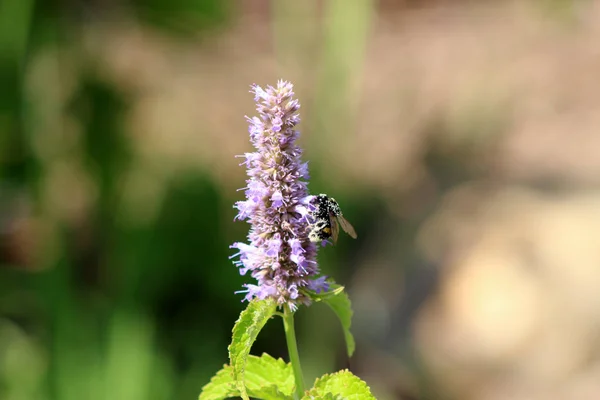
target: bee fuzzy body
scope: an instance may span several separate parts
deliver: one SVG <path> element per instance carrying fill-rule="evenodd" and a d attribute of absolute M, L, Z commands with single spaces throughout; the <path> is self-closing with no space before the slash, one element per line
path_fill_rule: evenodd
<path fill-rule="evenodd" d="M 311 230 L 309 233 L 309 237 L 310 241 L 316 243 L 321 242 L 330 238 L 331 236 L 331 225 L 329 220 L 319 220 L 310 226 Z"/>
<path fill-rule="evenodd" d="M 336 244 L 339 233 L 339 226 L 341 225 L 342 229 L 353 238 L 357 237 L 355 230 L 349 222 L 344 218 L 341 210 L 336 200 L 324 194 L 319 194 L 315 199 L 316 209 L 313 214 L 314 218 L 314 223 L 310 226 L 309 241 L 317 243 L 332 238 Z"/>

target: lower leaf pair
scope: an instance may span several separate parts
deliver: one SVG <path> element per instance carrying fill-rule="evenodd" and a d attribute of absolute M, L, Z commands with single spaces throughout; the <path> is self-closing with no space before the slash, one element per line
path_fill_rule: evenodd
<path fill-rule="evenodd" d="M 236 322 L 232 334 L 232 341 L 229 347 L 230 364 L 221 369 L 202 390 L 199 400 L 219 400 L 235 397 L 241 397 L 245 400 L 252 398 L 269 400 L 284 399 L 322 399 L 334 400 L 345 399 L 374 399 L 367 384 L 347 370 L 325 375 L 317 380 L 312 388 L 303 393 L 301 389 L 297 390 L 293 366 L 280 359 L 275 359 L 266 353 L 259 357 L 248 354 L 259 333 L 271 317 L 276 314 L 277 304 L 273 299 L 254 300 L 249 303 Z M 348 356 L 352 354 L 355 346 L 353 337 L 350 331 L 352 312 L 349 298 L 340 285 L 331 284 L 331 291 L 321 295 L 313 294 L 312 299 L 317 302 L 321 301 L 329 305 L 341 321 L 346 340 Z"/>
<path fill-rule="evenodd" d="M 247 360 L 245 372 L 245 388 L 248 396 L 258 399 L 271 400 L 278 400 L 293 399 L 294 387 L 294 379 L 291 364 L 285 362 L 281 359 L 275 359 L 266 353 L 259 357 L 250 355 Z M 331 400 L 350 399 L 363 400 L 375 399 L 366 383 L 346 369 L 339 372 L 325 375 L 317 380 L 312 388 L 308 390 L 302 400 Z M 220 400 L 242 396 L 234 377 L 233 369 L 230 365 L 225 365 L 204 388 L 198 400 Z"/>

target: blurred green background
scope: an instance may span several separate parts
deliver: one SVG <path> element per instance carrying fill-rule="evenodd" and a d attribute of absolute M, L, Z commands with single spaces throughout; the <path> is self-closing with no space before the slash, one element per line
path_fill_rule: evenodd
<path fill-rule="evenodd" d="M 356 242 L 345 236 L 319 253 L 322 271 L 348 287 L 355 309 L 356 355 L 348 361 L 339 325 L 329 310 L 319 305 L 298 312 L 300 354 L 308 383 L 321 374 L 348 367 L 368 382 L 379 399 L 600 399 L 600 316 L 599 273 L 600 94 L 600 8 L 597 1 L 538 0 L 477 2 L 338 0 L 317 1 L 201 0 L 0 0 L 0 400 L 192 399 L 226 361 L 231 327 L 244 306 L 236 292 L 246 280 L 229 261 L 231 243 L 245 239 L 247 224 L 234 221 L 233 203 L 241 198 L 246 173 L 234 156 L 250 149 L 244 115 L 254 115 L 250 84 L 292 80 L 302 106 L 301 141 L 310 167 L 312 192 L 334 195 L 360 235 Z M 276 319 L 261 334 L 252 351 L 286 357 L 282 326 Z"/>

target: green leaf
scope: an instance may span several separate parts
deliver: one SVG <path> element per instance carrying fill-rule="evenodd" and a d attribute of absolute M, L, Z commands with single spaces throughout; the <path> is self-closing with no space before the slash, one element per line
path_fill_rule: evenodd
<path fill-rule="evenodd" d="M 281 359 L 276 359 L 267 354 L 264 354 L 260 357 L 249 355 L 247 359 L 245 385 L 249 396 L 259 399 L 270 400 L 292 399 L 292 394 L 294 390 L 294 378 L 291 364 L 285 362 Z M 233 376 L 233 368 L 226 364 L 211 380 L 208 384 L 204 386 L 200 395 L 199 400 L 222 400 L 228 398 L 242 396 L 235 383 Z"/>
<path fill-rule="evenodd" d="M 306 399 L 315 400 L 343 400 L 345 399 L 339 396 L 335 396 L 331 393 L 325 393 L 324 395 L 320 395 L 316 396 L 317 395 L 311 395 L 307 397 L 303 397 L 302 400 Z"/>
<path fill-rule="evenodd" d="M 230 361 L 233 371 L 233 378 L 243 400 L 249 400 L 246 389 L 245 380 L 246 365 L 251 347 L 259 333 L 266 323 L 273 315 L 276 309 L 276 302 L 272 299 L 266 300 L 253 300 L 249 303 L 247 308 L 241 313 L 239 318 L 236 322 L 232 334 L 232 341 L 228 348 L 229 352 Z"/>
<path fill-rule="evenodd" d="M 360 400 L 376 400 L 372 394 L 368 385 L 359 378 L 346 369 L 333 374 L 327 374 L 316 380 L 315 385 L 307 393 L 302 400 L 331 399 Z"/>
<path fill-rule="evenodd" d="M 331 290 L 324 295 L 315 295 L 320 297 L 313 297 L 315 301 L 322 301 L 328 305 L 337 314 L 342 326 L 346 343 L 348 356 L 351 357 L 355 349 L 355 342 L 352 334 L 350 330 L 352 317 L 353 313 L 350 300 L 344 289 L 344 287 L 336 284 L 331 284 Z M 332 295 L 326 295 L 330 293 Z"/>
<path fill-rule="evenodd" d="M 233 377 L 233 369 L 226 364 L 222 369 L 218 371 L 208 384 L 203 387 L 198 400 L 220 400 L 232 397 L 240 396 L 239 391 L 236 386 Z"/>
<path fill-rule="evenodd" d="M 292 367 L 290 363 L 286 363 L 281 359 L 276 359 L 265 353 L 260 357 L 249 355 L 246 371 L 246 386 L 249 392 L 250 396 L 263 399 L 275 399 L 292 398 L 295 385 L 294 377 Z"/>

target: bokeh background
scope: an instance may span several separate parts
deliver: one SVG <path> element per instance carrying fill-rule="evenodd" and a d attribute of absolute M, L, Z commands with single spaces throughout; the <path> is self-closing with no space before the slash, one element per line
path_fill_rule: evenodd
<path fill-rule="evenodd" d="M 311 169 L 311 192 L 334 195 L 360 235 L 356 243 L 346 236 L 318 255 L 323 271 L 347 287 L 354 304 L 355 356 L 348 361 L 339 324 L 328 308 L 318 305 L 298 312 L 300 353 L 308 383 L 321 374 L 347 367 L 367 381 L 379 399 L 550 400 L 600 400 L 600 2 L 593 0 L 452 1 L 404 0 L 272 0 L 0 0 L 0 400 L 107 400 L 192 399 L 226 361 L 230 331 L 243 305 L 235 292 L 245 280 L 231 263 L 229 244 L 244 239 L 248 225 L 233 220 L 246 173 L 234 156 L 250 149 L 244 115 L 254 115 L 250 83 L 273 84 L 281 78 L 293 81 L 302 106 L 302 144 Z M 252 352 L 287 357 L 281 324 L 276 320 L 266 326 Z"/>

